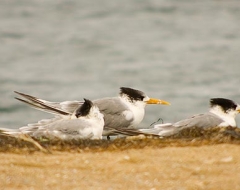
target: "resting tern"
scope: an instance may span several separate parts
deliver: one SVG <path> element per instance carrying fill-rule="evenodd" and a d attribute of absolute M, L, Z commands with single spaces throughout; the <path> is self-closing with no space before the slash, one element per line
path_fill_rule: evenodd
<path fill-rule="evenodd" d="M 78 107 L 71 113 L 51 107 L 45 105 L 40 102 L 38 106 L 42 108 L 42 109 L 46 109 L 50 112 L 56 115 L 54 118 L 41 120 L 37 123 L 33 124 L 28 124 L 28 126 L 22 127 L 18 129 L 0 129 L 2 133 L 17 137 L 23 134 L 25 134 L 36 138 L 45 137 L 50 139 L 55 138 L 63 140 L 80 139 L 102 139 L 102 135 L 104 124 L 103 114 L 99 112 L 99 108 L 95 105 L 88 99 L 84 99 L 84 103 Z M 26 100 L 22 100 L 31 105 L 32 103 Z"/>
<path fill-rule="evenodd" d="M 99 99 L 93 100 L 93 103 L 98 106 L 99 110 L 104 116 L 104 123 L 105 121 L 103 135 L 104 136 L 114 135 L 117 129 L 133 128 L 137 128 L 138 124 L 141 122 L 144 117 L 145 111 L 145 106 L 148 104 L 157 104 L 170 105 L 170 103 L 160 99 L 150 98 L 142 91 L 126 87 L 121 87 L 120 92 L 118 97 L 110 97 Z M 18 98 L 17 99 L 24 102 L 29 104 L 35 108 L 47 112 L 52 112 L 52 108 L 57 109 L 64 112 L 73 113 L 76 108 L 80 106 L 84 102 L 80 101 L 73 101 L 55 102 L 51 102 L 44 100 L 19 92 L 14 92 L 27 99 L 25 100 Z"/>
<path fill-rule="evenodd" d="M 139 131 L 149 134 L 149 133 L 161 136 L 168 136 L 173 135 L 179 133 L 182 129 L 194 127 L 204 128 L 204 129 L 212 127 L 226 127 L 230 126 L 232 127 L 236 127 L 236 123 L 235 118 L 240 111 L 240 105 L 231 100 L 223 98 L 214 98 L 210 99 L 210 108 L 209 112 L 195 115 L 187 119 L 182 120 L 175 123 L 171 123 L 161 124 L 154 125 L 154 128 L 148 129 L 142 129 Z"/>

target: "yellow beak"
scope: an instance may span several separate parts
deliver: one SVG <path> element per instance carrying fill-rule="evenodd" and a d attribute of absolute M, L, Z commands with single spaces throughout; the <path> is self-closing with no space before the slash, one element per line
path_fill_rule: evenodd
<path fill-rule="evenodd" d="M 238 105 L 236 111 L 238 111 L 240 114 L 240 105 Z"/>
<path fill-rule="evenodd" d="M 148 104 L 157 104 L 170 105 L 170 103 L 166 101 L 158 99 L 152 98 L 151 98 L 147 101 L 145 102 Z"/>

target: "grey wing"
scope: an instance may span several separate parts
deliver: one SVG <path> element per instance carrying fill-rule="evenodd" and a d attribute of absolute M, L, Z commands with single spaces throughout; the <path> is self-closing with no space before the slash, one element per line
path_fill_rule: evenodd
<path fill-rule="evenodd" d="M 50 119 L 43 119 L 39 121 L 36 123 L 28 124 L 27 126 L 21 127 L 19 129 L 20 132 L 24 134 L 28 134 L 30 135 L 34 133 L 36 131 L 41 129 L 45 129 L 53 123 L 59 120 L 62 120 L 62 117 L 58 116 L 55 117 Z"/>
<path fill-rule="evenodd" d="M 188 119 L 185 119 L 175 123 L 172 125 L 175 127 L 183 128 L 196 127 L 206 128 L 218 126 L 219 124 L 223 122 L 223 120 L 217 116 L 209 112 L 208 113 L 195 115 Z"/>
<path fill-rule="evenodd" d="M 173 124 L 161 124 L 155 125 L 152 131 L 154 134 L 158 134 L 160 136 L 168 136 L 173 135 L 178 133 L 182 130 L 186 128 L 197 127 L 204 128 L 215 127 L 219 125 L 219 124 L 223 122 L 223 120 L 215 115 L 209 112 L 208 113 L 195 115 L 190 118 L 182 120 Z"/>
<path fill-rule="evenodd" d="M 104 121 L 105 123 L 104 128 L 106 129 L 107 127 L 114 128 L 126 128 L 130 126 L 132 120 L 126 120 L 124 114 L 123 116 L 123 111 L 128 110 L 128 107 L 121 103 L 118 98 L 107 98 L 103 99 L 95 100 L 94 102 L 99 108 L 100 112 L 104 114 Z"/>
<path fill-rule="evenodd" d="M 67 111 L 68 112 L 72 113 L 82 105 L 83 103 L 82 101 L 78 101 L 74 100 L 76 101 L 66 101 L 58 103 L 60 108 L 63 110 Z"/>
<path fill-rule="evenodd" d="M 56 114 L 65 115 L 72 114 L 79 106 L 83 104 L 83 102 L 81 101 L 72 101 L 56 102 L 52 102 L 37 98 L 33 96 L 22 93 L 16 91 L 14 92 L 26 99 L 16 98 L 16 99 L 25 103 L 35 108 L 36 109 L 46 112 Z"/>
<path fill-rule="evenodd" d="M 81 105 L 84 103 L 81 101 L 73 100 L 75 101 L 70 101 L 56 102 L 52 102 L 40 99 L 38 99 L 38 100 L 43 102 L 45 105 L 50 106 L 57 109 L 62 110 L 71 114 Z"/>
<path fill-rule="evenodd" d="M 38 130 L 34 131 L 33 136 L 38 137 L 44 136 L 49 138 L 53 138 L 56 137 L 60 139 L 68 140 L 71 139 L 88 139 L 93 137 L 92 127 L 91 126 L 88 122 L 79 120 L 78 119 L 75 119 L 71 120 L 59 120 L 55 122 L 53 122 L 49 124 L 39 128 Z"/>
<path fill-rule="evenodd" d="M 56 116 L 56 117 L 49 119 L 45 119 L 41 120 L 36 123 L 28 124 L 27 126 L 21 127 L 18 129 L 6 129 L 0 128 L 0 132 L 1 130 L 2 129 L 5 134 L 14 135 L 23 134 L 27 134 L 31 136 L 35 136 L 33 134 L 37 131 L 41 130 L 42 129 L 47 129 L 45 128 L 58 120 L 62 120 L 62 117 L 60 116 Z"/>
<path fill-rule="evenodd" d="M 73 101 L 69 101 L 57 102 L 52 102 L 44 100 L 38 99 L 44 102 L 44 104 L 48 105 L 49 106 L 56 108 L 60 110 L 62 110 L 66 112 L 71 114 L 75 112 L 74 111 L 78 108 L 80 108 L 78 107 L 84 103 L 81 101 L 76 101 L 78 100 Z"/>

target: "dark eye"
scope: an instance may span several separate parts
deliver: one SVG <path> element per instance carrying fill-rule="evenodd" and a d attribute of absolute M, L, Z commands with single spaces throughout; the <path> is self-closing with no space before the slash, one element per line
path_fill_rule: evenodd
<path fill-rule="evenodd" d="M 235 110 L 237 107 L 237 105 L 235 103 L 233 107 L 234 107 Z"/>
<path fill-rule="evenodd" d="M 138 99 L 142 101 L 143 101 L 145 97 L 143 96 L 139 96 L 139 98 Z"/>

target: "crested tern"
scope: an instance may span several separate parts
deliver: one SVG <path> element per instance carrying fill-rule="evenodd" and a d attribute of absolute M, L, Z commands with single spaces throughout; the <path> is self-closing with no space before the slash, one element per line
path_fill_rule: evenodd
<path fill-rule="evenodd" d="M 80 139 L 102 139 L 102 135 L 104 124 L 103 114 L 99 112 L 99 108 L 95 105 L 89 99 L 84 99 L 83 104 L 78 107 L 71 113 L 39 103 L 42 109 L 47 109 L 56 116 L 50 119 L 45 119 L 41 120 L 37 123 L 32 124 L 28 124 L 28 126 L 22 127 L 18 129 L 6 129 L 0 128 L 1 132 L 8 135 L 17 137 L 23 134 L 31 136 L 36 138 L 45 137 L 50 139 L 55 138 L 63 140 Z M 26 100 L 22 100 L 31 105 L 32 103 Z"/>
<path fill-rule="evenodd" d="M 115 135 L 115 129 L 125 129 L 137 128 L 138 124 L 141 122 L 144 117 L 145 113 L 145 106 L 148 104 L 157 104 L 170 105 L 170 103 L 166 101 L 158 99 L 153 98 L 149 98 L 144 92 L 131 88 L 125 87 L 121 87 L 120 90 L 119 96 L 115 97 L 110 97 L 99 99 L 93 100 L 93 103 L 98 106 L 99 110 L 104 116 L 104 123 L 105 121 L 104 127 L 103 136 Z M 51 108 L 57 109 L 64 112 L 73 113 L 75 109 L 82 104 L 82 101 L 73 101 L 55 102 L 51 102 L 44 100 L 22 93 L 14 91 L 18 94 L 26 99 L 25 100 L 18 98 L 17 99 L 24 102 L 29 104 L 35 108 L 47 112 L 52 112 Z"/>
<path fill-rule="evenodd" d="M 140 130 L 142 133 L 153 134 L 161 136 L 168 136 L 173 135 L 178 133 L 182 130 L 186 128 L 197 127 L 207 129 L 205 128 L 216 127 L 226 127 L 230 126 L 232 127 L 236 127 L 236 123 L 235 119 L 238 113 L 240 113 L 240 105 L 233 101 L 228 99 L 222 98 L 213 98 L 211 99 L 210 100 L 210 108 L 208 112 L 201 114 L 193 115 L 192 117 L 185 119 L 179 121 L 175 123 L 171 123 L 159 124 L 154 125 L 154 128 L 146 129 L 142 129 Z"/>

